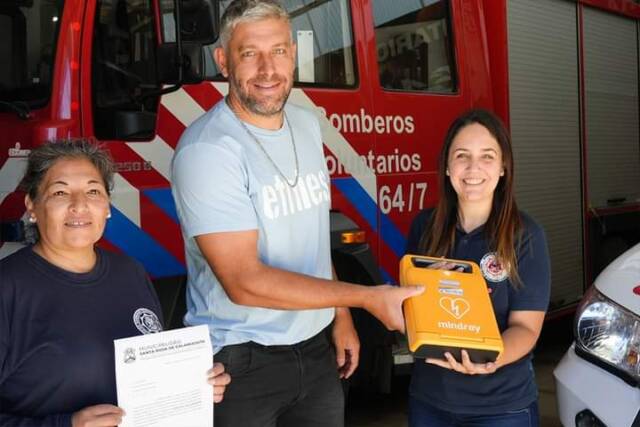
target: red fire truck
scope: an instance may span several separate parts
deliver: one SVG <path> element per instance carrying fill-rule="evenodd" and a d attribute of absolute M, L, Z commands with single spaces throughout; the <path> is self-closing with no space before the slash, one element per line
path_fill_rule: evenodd
<path fill-rule="evenodd" d="M 290 100 L 316 112 L 322 124 L 327 164 L 332 178 L 332 240 L 334 261 L 340 278 L 365 283 L 395 282 L 410 222 L 418 210 L 433 205 L 437 198 L 436 161 L 445 131 L 455 116 L 472 107 L 492 108 L 509 124 L 515 145 L 517 198 L 521 207 L 543 223 L 548 236 L 553 270 L 552 313 L 577 303 L 596 272 L 640 238 L 640 163 L 638 57 L 640 4 L 625 0 L 286 0 L 298 49 L 296 81 Z M 29 150 L 46 140 L 89 136 L 107 145 L 117 164 L 112 213 L 101 245 L 139 259 L 154 278 L 169 325 L 179 325 L 183 310 L 184 256 L 178 221 L 169 187 L 171 158 L 180 135 L 187 125 L 222 98 L 228 89 L 210 58 L 216 18 L 229 1 L 179 0 L 178 9 L 174 0 L 3 0 L 0 6 L 0 220 L 0 258 L 25 244 L 23 194 L 16 191 Z"/>

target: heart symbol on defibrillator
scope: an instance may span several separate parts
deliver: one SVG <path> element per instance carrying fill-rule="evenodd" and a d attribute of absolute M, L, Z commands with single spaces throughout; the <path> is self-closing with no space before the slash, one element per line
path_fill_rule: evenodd
<path fill-rule="evenodd" d="M 457 319 L 462 318 L 470 309 L 470 304 L 466 300 L 462 298 L 458 298 L 442 297 L 439 302 L 440 307 Z"/>

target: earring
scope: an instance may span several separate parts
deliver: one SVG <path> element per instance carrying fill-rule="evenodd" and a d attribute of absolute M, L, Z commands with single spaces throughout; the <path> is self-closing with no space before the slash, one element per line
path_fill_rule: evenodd
<path fill-rule="evenodd" d="M 111 212 L 108 212 L 107 216 L 105 217 L 108 219 L 110 219 L 112 215 L 111 216 Z"/>
<path fill-rule="evenodd" d="M 30 215 L 32 216 L 29 216 L 28 221 L 33 224 L 33 223 L 37 223 L 35 222 L 37 221 L 35 216 L 34 215 Z"/>
<path fill-rule="evenodd" d="M 446 176 L 449 176 L 449 169 L 447 168 L 445 172 Z"/>
<path fill-rule="evenodd" d="M 504 173 L 504 169 L 503 169 L 500 174 L 500 176 L 504 176 L 505 172 Z"/>

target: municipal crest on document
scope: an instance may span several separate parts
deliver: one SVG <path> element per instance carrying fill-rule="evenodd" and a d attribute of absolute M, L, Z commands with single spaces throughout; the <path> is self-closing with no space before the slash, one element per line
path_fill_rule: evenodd
<path fill-rule="evenodd" d="M 154 312 L 146 308 L 139 308 L 134 312 L 133 319 L 135 325 L 140 332 L 144 334 L 157 333 L 162 331 L 162 326 L 158 318 Z"/>
<path fill-rule="evenodd" d="M 125 349 L 123 359 L 124 363 L 128 364 L 136 361 L 136 356 L 135 349 L 134 349 L 130 347 Z"/>
<path fill-rule="evenodd" d="M 508 273 L 497 259 L 496 252 L 490 252 L 485 254 L 482 258 L 480 262 L 480 267 L 484 277 L 487 281 L 494 282 L 494 283 L 503 281 L 508 277 Z"/>

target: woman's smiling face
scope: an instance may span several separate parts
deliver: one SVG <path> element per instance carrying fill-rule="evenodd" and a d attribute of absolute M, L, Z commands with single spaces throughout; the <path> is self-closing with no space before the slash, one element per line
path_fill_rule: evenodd
<path fill-rule="evenodd" d="M 504 175 L 504 169 L 501 149 L 497 141 L 485 127 L 477 123 L 473 123 L 462 128 L 454 138 L 448 153 L 447 174 L 454 189 L 457 194 L 459 202 L 464 203 L 485 202 L 492 203 L 493 195 L 499 181 L 500 177 Z"/>
<path fill-rule="evenodd" d="M 85 158 L 64 158 L 55 162 L 46 173 L 39 187 L 36 200 L 31 200 L 27 195 L 26 204 L 30 215 L 36 219 L 36 223 L 40 237 L 39 243 L 60 253 L 91 248 L 102 236 L 109 211 L 109 197 L 103 180 L 99 172 L 93 164 Z"/>

